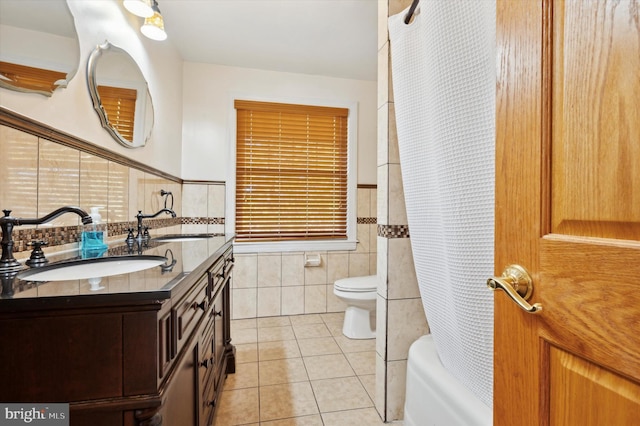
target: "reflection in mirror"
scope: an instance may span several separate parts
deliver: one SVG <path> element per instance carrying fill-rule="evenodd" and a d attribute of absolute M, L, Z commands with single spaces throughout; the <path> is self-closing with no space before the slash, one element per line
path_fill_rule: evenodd
<path fill-rule="evenodd" d="M 38 93 L 49 96 L 59 87 L 66 87 L 77 71 L 80 58 L 80 50 L 74 20 L 65 0 L 0 0 L 0 87 L 23 92 Z"/>
<path fill-rule="evenodd" d="M 125 51 L 109 43 L 105 42 L 94 49 L 89 58 L 87 67 L 89 91 L 95 108 L 100 118 L 103 127 L 122 145 L 129 148 L 137 148 L 145 145 L 151 134 L 154 117 L 152 101 L 145 78 L 132 57 Z"/>

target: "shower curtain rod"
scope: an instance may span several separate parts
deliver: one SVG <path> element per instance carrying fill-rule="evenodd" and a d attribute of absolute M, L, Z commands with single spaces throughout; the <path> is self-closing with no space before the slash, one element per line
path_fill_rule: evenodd
<path fill-rule="evenodd" d="M 408 25 L 414 13 L 416 8 L 418 5 L 420 0 L 413 0 L 413 1 L 406 16 L 405 15 L 404 23 Z"/>

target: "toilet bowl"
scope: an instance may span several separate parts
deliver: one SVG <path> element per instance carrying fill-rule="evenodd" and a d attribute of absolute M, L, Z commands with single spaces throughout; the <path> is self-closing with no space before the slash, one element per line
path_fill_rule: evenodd
<path fill-rule="evenodd" d="M 343 327 L 343 334 L 347 337 L 353 339 L 368 339 L 375 338 L 375 315 L 377 283 L 377 275 L 372 276 L 354 277 L 346 278 L 335 281 L 334 286 L 334 294 L 347 304 L 345 312 Z"/>

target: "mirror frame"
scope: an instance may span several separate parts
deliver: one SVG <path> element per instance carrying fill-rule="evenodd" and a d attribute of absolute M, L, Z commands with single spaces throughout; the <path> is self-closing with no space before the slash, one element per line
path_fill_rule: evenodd
<path fill-rule="evenodd" d="M 112 44 L 106 40 L 103 44 L 97 45 L 90 55 L 87 62 L 87 81 L 91 98 L 95 109 L 100 119 L 101 124 L 116 141 L 127 148 L 131 149 L 144 147 L 150 140 L 155 122 L 155 112 L 151 96 L 146 79 L 136 62 L 125 50 Z M 126 139 L 110 124 L 106 111 L 102 105 L 98 91 L 97 70 L 99 60 L 107 51 L 122 53 L 126 55 L 137 68 L 143 78 L 146 92 L 151 104 L 151 121 L 148 129 L 144 128 L 143 141 L 139 144 L 135 145 L 135 139 L 133 142 Z"/>

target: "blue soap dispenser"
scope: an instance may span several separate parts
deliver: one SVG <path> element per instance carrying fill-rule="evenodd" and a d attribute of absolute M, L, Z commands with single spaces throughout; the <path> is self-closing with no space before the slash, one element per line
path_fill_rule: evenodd
<path fill-rule="evenodd" d="M 102 222 L 102 218 L 99 212 L 100 207 L 91 207 L 90 212 L 92 220 L 92 224 L 83 225 L 82 230 L 80 244 L 80 250 L 82 258 L 92 258 L 102 256 L 108 248 L 107 241 L 107 228 L 106 224 Z"/>

